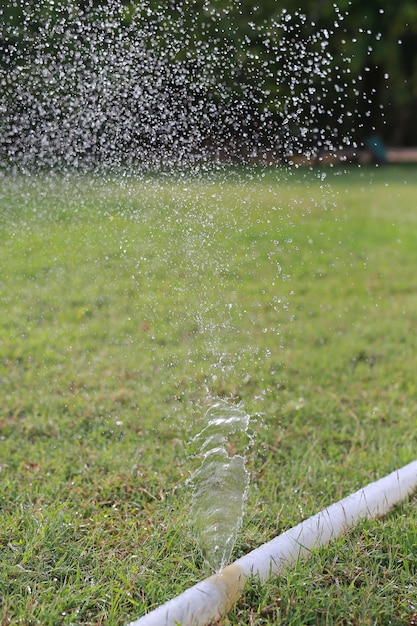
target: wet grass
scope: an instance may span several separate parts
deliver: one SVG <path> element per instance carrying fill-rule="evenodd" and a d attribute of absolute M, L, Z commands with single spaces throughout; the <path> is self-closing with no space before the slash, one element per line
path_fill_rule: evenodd
<path fill-rule="evenodd" d="M 241 403 L 252 416 L 256 442 L 247 454 L 252 480 L 244 523 L 234 554 L 236 558 L 324 507 L 415 458 L 416 439 L 417 259 L 416 168 L 385 168 L 284 173 L 276 170 L 222 172 L 195 177 L 182 173 L 133 179 L 4 177 L 1 182 L 0 257 L 1 261 L 0 380 L 1 624 L 123 624 L 182 591 L 208 574 L 193 539 L 189 523 L 190 497 L 186 481 L 194 464 L 186 445 L 211 396 Z M 284 575 L 261 587 L 253 580 L 224 624 L 413 624 L 417 619 L 416 555 L 417 524 L 416 501 L 413 497 L 383 519 L 363 523 Z"/>

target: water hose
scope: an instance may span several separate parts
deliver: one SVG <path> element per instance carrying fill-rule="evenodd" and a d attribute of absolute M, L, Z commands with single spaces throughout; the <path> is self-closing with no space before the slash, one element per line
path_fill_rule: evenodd
<path fill-rule="evenodd" d="M 258 576 L 261 582 L 283 571 L 284 568 L 302 558 L 308 556 L 312 549 L 326 545 L 334 538 L 361 519 L 369 519 L 383 515 L 391 508 L 412 493 L 417 487 L 417 461 L 415 461 L 370 484 L 332 505 L 247 554 L 222 570 L 190 588 L 183 593 L 130 624 L 130 626 L 203 626 L 212 620 L 218 619 L 228 611 L 238 599 L 244 587 L 246 578 L 251 575 Z"/>

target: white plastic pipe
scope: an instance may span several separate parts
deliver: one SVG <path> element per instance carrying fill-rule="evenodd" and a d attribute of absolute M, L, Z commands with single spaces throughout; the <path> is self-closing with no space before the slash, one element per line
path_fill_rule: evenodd
<path fill-rule="evenodd" d="M 203 626 L 212 620 L 216 620 L 229 610 L 241 594 L 247 577 L 251 575 L 259 576 L 261 582 L 282 571 L 285 567 L 310 553 L 312 549 L 326 544 L 360 519 L 368 519 L 383 515 L 417 488 L 417 460 L 383 478 L 361 489 L 306 520 L 244 556 L 214 575 L 193 586 L 180 595 L 130 624 L 130 626 Z"/>

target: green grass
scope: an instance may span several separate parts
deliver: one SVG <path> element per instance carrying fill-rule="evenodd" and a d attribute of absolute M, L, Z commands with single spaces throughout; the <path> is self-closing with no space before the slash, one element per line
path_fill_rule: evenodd
<path fill-rule="evenodd" d="M 186 173 L 126 179 L 23 177 L 1 178 L 0 255 L 0 384 L 1 624 L 123 624 L 188 588 L 208 574 L 189 527 L 190 495 L 187 479 L 195 465 L 187 444 L 211 398 L 221 397 L 240 403 L 252 417 L 256 441 L 247 456 L 252 478 L 245 519 L 233 556 L 238 557 L 333 502 L 414 459 L 416 446 L 417 260 L 417 168 L 387 167 L 376 169 L 296 171 L 291 175 L 273 168 L 259 171 L 229 170 L 196 177 Z M 254 579 L 224 624 L 413 624 L 417 618 L 417 516 L 415 496 L 382 519 L 363 523 L 285 574 L 262 586 Z"/>

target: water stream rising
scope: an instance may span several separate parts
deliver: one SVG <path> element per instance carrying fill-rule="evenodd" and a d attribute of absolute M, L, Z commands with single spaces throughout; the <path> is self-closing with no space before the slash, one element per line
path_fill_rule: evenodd
<path fill-rule="evenodd" d="M 246 466 L 246 452 L 251 440 L 248 431 L 251 417 L 238 406 L 219 400 L 210 407 L 204 417 L 204 428 L 191 440 L 197 450 L 197 456 L 201 458 L 201 464 L 192 476 L 193 493 L 192 504 L 192 518 L 197 541 L 203 557 L 212 570 L 219 571 L 229 562 L 243 518 L 244 506 L 249 486 L 250 476 Z"/>

